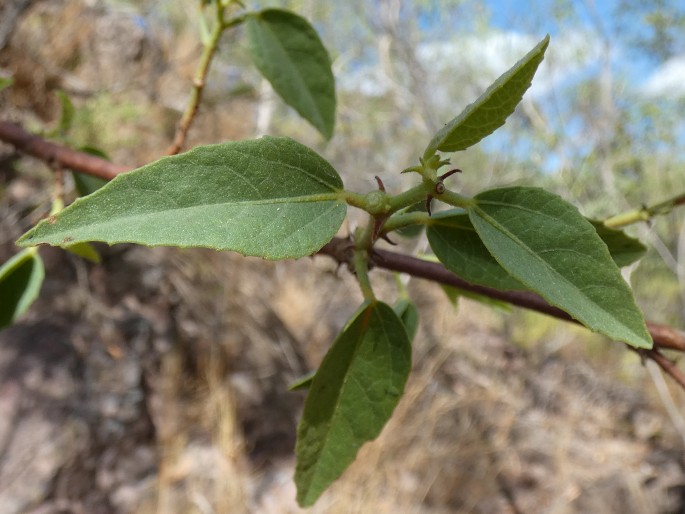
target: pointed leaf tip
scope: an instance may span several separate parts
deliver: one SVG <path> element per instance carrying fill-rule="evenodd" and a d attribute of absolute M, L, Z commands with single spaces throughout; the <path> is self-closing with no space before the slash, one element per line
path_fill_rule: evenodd
<path fill-rule="evenodd" d="M 405 326 L 390 306 L 377 302 L 363 306 L 340 334 L 324 358 L 311 384 L 299 428 L 296 448 L 297 462 L 295 480 L 298 489 L 297 498 L 301 506 L 312 506 L 328 486 L 340 476 L 353 460 L 362 445 L 378 436 L 395 408 L 403 391 L 411 366 L 411 348 Z"/>
<path fill-rule="evenodd" d="M 550 39 L 549 34 L 511 68 L 497 79 L 475 102 L 467 106 L 462 113 L 448 123 L 436 133 L 425 150 L 423 158 L 428 159 L 438 151 L 447 152 L 454 152 L 466 149 L 492 133 L 505 123 L 506 119 L 512 114 L 530 85 L 539 65 L 542 61 Z"/>

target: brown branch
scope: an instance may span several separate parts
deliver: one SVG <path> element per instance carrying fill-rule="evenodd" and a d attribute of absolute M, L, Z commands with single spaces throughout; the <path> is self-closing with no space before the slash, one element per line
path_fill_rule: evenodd
<path fill-rule="evenodd" d="M 44 161 L 49 164 L 54 164 L 106 180 L 111 180 L 118 174 L 129 170 L 130 168 L 119 166 L 103 159 L 50 142 L 38 136 L 31 134 L 18 125 L 4 121 L 0 121 L 0 139 L 12 145 L 22 153 L 33 156 Z"/>
<path fill-rule="evenodd" d="M 647 321 L 647 327 L 654 340 L 659 348 L 685 352 L 685 334 L 681 331 L 669 326 Z"/>
<path fill-rule="evenodd" d="M 395 271 L 408 273 L 413 276 L 449 285 L 517 306 L 540 312 L 565 321 L 576 322 L 568 313 L 551 305 L 536 293 L 521 291 L 502 291 L 472 284 L 462 279 L 448 270 L 442 265 L 405 255 L 383 250 L 376 250 L 377 259 L 373 262 L 379 267 Z M 669 326 L 647 321 L 647 327 L 655 343 L 659 348 L 685 352 L 685 333 Z"/>
<path fill-rule="evenodd" d="M 371 264 L 376 267 L 409 274 L 416 277 L 448 285 L 552 316 L 565 321 L 575 322 L 566 312 L 549 304 L 542 298 L 534 293 L 503 291 L 471 284 L 455 275 L 440 264 L 397 253 L 379 249 L 375 250 Z M 20 151 L 51 163 L 56 163 L 76 171 L 108 180 L 129 169 L 111 163 L 102 159 L 55 144 L 28 133 L 18 125 L 0 120 L 0 140 L 12 144 Z M 672 327 L 647 321 L 647 326 L 654 342 L 654 348 L 650 350 L 635 350 L 642 356 L 653 360 L 685 390 L 685 375 L 676 364 L 662 354 L 660 350 L 672 350 L 685 352 L 685 333 Z M 317 253 L 333 258 L 340 264 L 351 264 L 351 242 L 347 239 L 335 238 Z"/>
<path fill-rule="evenodd" d="M 564 311 L 551 305 L 538 295 L 532 292 L 510 291 L 502 291 L 472 284 L 462 279 L 445 268 L 440 264 L 385 250 L 376 250 L 372 263 L 377 267 L 393 271 L 406 273 L 412 276 L 451 286 L 551 316 L 561 320 L 578 323 Z M 654 348 L 650 350 L 635 350 L 643 357 L 652 359 L 685 390 L 685 374 L 675 364 L 660 352 L 665 349 L 685 352 L 685 333 L 672 327 L 647 321 L 647 327 L 654 342 Z M 331 257 L 340 263 L 349 263 L 349 240 L 335 238 L 318 252 Z"/>
<path fill-rule="evenodd" d="M 650 350 L 639 350 L 638 353 L 643 356 L 651 359 L 667 374 L 672 378 L 685 390 L 685 375 L 673 360 L 667 358 L 657 349 L 655 348 Z"/>

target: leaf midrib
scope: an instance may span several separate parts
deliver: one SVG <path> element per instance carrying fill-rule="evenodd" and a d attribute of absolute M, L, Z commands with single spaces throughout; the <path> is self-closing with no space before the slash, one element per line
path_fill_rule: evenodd
<path fill-rule="evenodd" d="M 343 379 L 341 385 L 338 389 L 338 393 L 336 397 L 335 404 L 328 422 L 323 433 L 326 436 L 322 439 L 325 441 L 312 468 L 316 471 L 319 467 L 321 463 L 321 457 L 325 449 L 328 446 L 327 441 L 333 425 L 333 420 L 340 408 L 341 400 L 346 385 L 350 378 L 349 371 L 359 351 L 361 345 L 360 341 L 364 336 L 368 330 L 374 313 L 372 311 L 366 315 L 370 318 L 361 331 L 349 362 L 349 366 L 346 367 Z M 375 308 L 375 306 L 371 305 L 366 309 Z M 311 486 L 313 478 L 309 485 Z"/>
<path fill-rule="evenodd" d="M 552 271 L 557 278 L 567 285 L 578 291 L 581 297 L 586 299 L 590 303 L 598 310 L 606 315 L 623 327 L 638 340 L 645 340 L 642 336 L 629 327 L 622 321 L 606 310 L 594 300 L 588 297 L 584 291 L 568 280 L 546 261 L 542 258 L 526 244 L 477 206 L 471 208 L 493 227 L 511 239 L 527 252 L 533 259 L 544 264 L 546 268 Z M 510 204 L 501 204 L 513 208 L 518 208 L 518 206 L 513 206 Z M 526 284 L 521 278 L 513 274 L 511 275 Z M 500 259 L 493 255 L 498 262 L 504 267 Z M 531 211 L 540 214 L 544 214 L 537 211 Z"/>
<path fill-rule="evenodd" d="M 280 40 L 267 21 L 266 23 L 262 23 L 263 32 L 270 37 L 272 46 L 275 41 L 279 56 L 290 64 L 291 67 L 298 72 L 293 75 L 296 77 L 297 85 L 296 89 L 300 92 L 300 94 L 304 93 L 309 109 L 312 110 L 317 119 L 317 124 L 321 126 L 327 125 L 323 119 L 315 100 L 309 90 L 302 74 L 297 66 L 295 66 L 294 61 L 291 59 L 286 46 L 280 44 Z"/>
<path fill-rule="evenodd" d="M 356 377 L 351 377 L 349 371 L 355 361 L 355 359 L 360 350 L 361 344 L 357 344 L 350 360 L 350 366 L 347 367 L 344 378 L 339 389 L 332 415 L 329 422 L 326 427 L 324 440 L 328 442 L 328 436 L 331 432 L 331 428 L 334 424 L 333 419 L 339 417 L 340 405 L 343 391 L 346 387 L 348 382 L 353 379 L 358 380 Z M 361 333 L 363 334 L 359 339 L 363 338 L 368 331 L 368 328 L 372 322 L 372 318 L 376 317 L 382 328 L 383 336 L 387 342 L 389 339 L 385 324 L 377 311 L 379 303 L 368 307 L 373 309 L 365 330 Z M 320 458 L 324 451 L 329 445 L 327 442 L 321 448 L 319 456 L 313 466 L 314 474 L 321 464 L 322 459 Z M 349 424 L 351 423 L 347 417 L 342 416 L 342 419 Z M 355 439 L 360 439 L 355 433 Z M 309 483 L 311 488 L 312 482 Z"/>
<path fill-rule="evenodd" d="M 176 212 L 208 207 L 227 206 L 239 206 L 246 205 L 250 206 L 271 205 L 298 203 L 324 203 L 333 201 L 338 204 L 344 205 L 337 194 L 330 193 L 305 196 L 268 199 L 250 200 L 224 202 L 202 203 L 180 207 L 171 207 L 156 209 L 150 209 L 128 215 L 117 216 L 115 221 L 119 223 L 126 220 L 133 219 L 166 212 Z M 101 223 L 96 224 L 90 223 L 88 225 L 100 225 Z M 171 196 L 169 200 L 174 200 Z M 58 216 L 58 222 L 61 221 Z M 157 191 L 158 194 L 162 192 Z"/>

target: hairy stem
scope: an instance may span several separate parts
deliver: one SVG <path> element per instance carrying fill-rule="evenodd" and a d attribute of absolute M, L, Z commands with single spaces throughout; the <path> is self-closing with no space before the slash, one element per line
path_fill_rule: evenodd
<path fill-rule="evenodd" d="M 411 206 L 425 199 L 430 189 L 425 184 L 421 184 L 412 188 L 397 195 L 387 195 L 387 210 L 382 214 L 389 215 L 400 210 Z M 352 191 L 345 190 L 340 193 L 343 200 L 349 205 L 356 207 L 372 214 L 377 214 L 369 204 L 368 197 L 366 194 L 357 193 Z"/>
<path fill-rule="evenodd" d="M 390 214 L 394 213 L 404 208 L 410 207 L 426 199 L 427 195 L 431 194 L 432 184 L 424 182 L 412 188 L 397 195 L 393 196 L 389 199 L 391 207 Z"/>
<path fill-rule="evenodd" d="M 374 219 L 370 218 L 366 228 L 362 229 L 358 229 L 355 235 L 355 248 L 352 259 L 353 268 L 361 290 L 366 301 L 375 301 L 375 295 L 372 288 L 369 277 L 369 251 L 373 244 Z"/>
<path fill-rule="evenodd" d="M 443 193 L 435 197 L 438 200 L 453 206 L 462 208 L 466 209 L 471 206 L 474 202 L 474 200 L 468 197 L 459 194 L 453 191 L 449 190 L 445 190 Z"/>
<path fill-rule="evenodd" d="M 396 213 L 389 218 L 384 225 L 382 233 L 386 234 L 395 230 L 415 225 L 424 225 L 429 223 L 431 218 L 427 212 L 419 211 Z"/>
<path fill-rule="evenodd" d="M 371 285 L 368 273 L 368 254 L 365 250 L 355 250 L 353 259 L 355 274 L 365 300 L 373 302 L 376 298 Z"/>
<path fill-rule="evenodd" d="M 376 227 L 377 219 L 370 215 L 366 227 L 357 229 L 354 238 L 354 243 L 355 249 L 353 254 L 352 263 L 354 271 L 364 297 L 368 301 L 375 301 L 376 298 L 371 285 L 368 273 L 369 271 L 369 256 L 374 244 L 375 240 Z"/>

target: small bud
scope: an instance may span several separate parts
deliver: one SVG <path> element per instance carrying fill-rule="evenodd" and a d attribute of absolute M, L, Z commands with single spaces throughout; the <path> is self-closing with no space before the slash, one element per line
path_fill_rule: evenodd
<path fill-rule="evenodd" d="M 370 213 L 376 215 L 385 214 L 389 211 L 391 207 L 387 200 L 387 194 L 382 191 L 371 191 L 365 195 L 366 210 Z"/>

